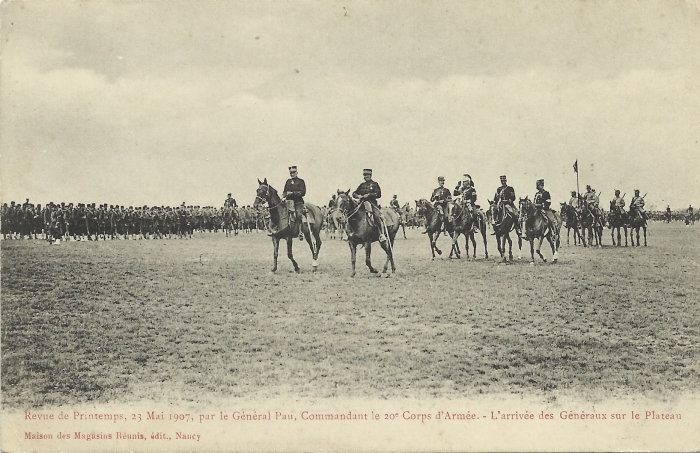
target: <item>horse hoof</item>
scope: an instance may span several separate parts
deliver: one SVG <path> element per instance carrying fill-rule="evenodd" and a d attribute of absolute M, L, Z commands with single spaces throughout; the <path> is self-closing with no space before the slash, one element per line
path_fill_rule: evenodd
<path fill-rule="evenodd" d="M 531 261 L 528 263 L 532 266 L 536 265 L 535 264 L 535 262 L 533 261 Z"/>
<path fill-rule="evenodd" d="M 300 274 L 301 272 L 299 268 L 298 268 L 293 271 L 297 274 Z"/>
<path fill-rule="evenodd" d="M 442 252 L 440 250 L 436 250 L 436 252 L 439 254 L 437 255 L 442 255 Z"/>
<path fill-rule="evenodd" d="M 382 274 L 377 272 L 373 274 L 376 276 L 374 277 L 381 278 L 382 276 Z"/>
<path fill-rule="evenodd" d="M 543 259 L 543 262 L 546 263 L 547 263 L 547 261 L 544 257 Z"/>
<path fill-rule="evenodd" d="M 558 261 L 558 259 L 554 258 L 553 261 L 553 263 L 557 263 Z"/>

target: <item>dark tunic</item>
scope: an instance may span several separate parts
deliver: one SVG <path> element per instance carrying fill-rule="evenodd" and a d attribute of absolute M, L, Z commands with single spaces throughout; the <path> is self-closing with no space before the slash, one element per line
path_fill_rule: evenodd
<path fill-rule="evenodd" d="M 295 204 L 304 202 L 303 198 L 306 193 L 305 181 L 300 178 L 291 178 L 286 181 L 284 188 L 284 192 L 287 200 L 294 200 Z"/>
<path fill-rule="evenodd" d="M 367 194 L 366 200 L 371 202 L 375 205 L 377 199 L 381 198 L 381 189 L 379 184 L 370 179 L 369 181 L 366 181 L 360 184 L 357 189 L 353 192 L 352 197 L 359 197 Z"/>
<path fill-rule="evenodd" d="M 433 192 L 430 201 L 440 205 L 444 205 L 452 199 L 450 192 L 447 188 L 441 187 L 437 187 Z"/>
<path fill-rule="evenodd" d="M 542 207 L 545 209 L 549 210 L 551 205 L 551 197 L 548 191 L 543 189 L 543 190 L 536 193 L 534 197 L 534 204 L 538 207 Z"/>
<path fill-rule="evenodd" d="M 516 198 L 514 189 L 510 186 L 506 186 L 502 186 L 498 187 L 495 194 L 494 199 L 495 202 L 501 201 L 509 201 L 513 204 Z"/>

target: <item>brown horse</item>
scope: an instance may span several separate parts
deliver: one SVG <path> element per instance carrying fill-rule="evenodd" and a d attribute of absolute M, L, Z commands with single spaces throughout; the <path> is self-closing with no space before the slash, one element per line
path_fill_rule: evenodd
<path fill-rule="evenodd" d="M 299 222 L 290 223 L 290 215 L 284 202 L 279 196 L 276 190 L 270 186 L 266 179 L 262 182 L 258 180 L 259 186 L 256 192 L 254 208 L 258 209 L 265 203 L 270 215 L 270 225 L 276 232 L 271 236 L 274 248 L 274 265 L 272 272 L 277 270 L 279 243 L 282 238 L 287 240 L 287 255 L 294 267 L 295 273 L 300 273 L 300 269 L 292 254 L 292 248 L 293 240 L 299 236 Z M 301 230 L 312 252 L 312 270 L 316 271 L 318 264 L 318 258 L 321 245 L 320 232 L 323 216 L 319 207 L 309 203 L 305 203 L 304 210 L 306 214 L 301 223 Z"/>
<path fill-rule="evenodd" d="M 453 223 L 452 221 L 454 231 L 453 238 L 454 243 L 450 254 L 450 258 L 455 254 L 458 259 L 461 257 L 461 251 L 459 247 L 458 240 L 459 236 L 463 234 L 465 238 L 466 257 L 469 258 L 469 241 L 471 240 L 473 248 L 473 254 L 472 259 L 476 259 L 476 244 L 474 228 L 474 218 L 465 206 L 460 203 L 454 203 L 452 209 Z M 486 219 L 482 212 L 477 212 L 476 230 L 480 231 L 483 239 L 485 254 L 485 258 L 488 258 L 488 254 L 486 228 Z"/>
<path fill-rule="evenodd" d="M 640 228 L 643 229 L 644 241 L 644 246 L 647 247 L 647 223 L 641 211 L 633 205 L 634 206 L 630 206 L 629 213 L 630 234 L 631 242 L 632 246 L 635 246 L 635 240 L 634 242 L 633 232 L 636 232 L 636 246 L 640 246 Z"/>
<path fill-rule="evenodd" d="M 553 221 L 549 228 L 545 223 L 545 214 L 539 211 L 531 200 L 527 197 L 519 199 L 520 217 L 522 224 L 522 231 L 526 239 L 530 242 L 531 260 L 530 264 L 535 264 L 534 255 L 535 250 L 544 263 L 547 261 L 540 251 L 544 239 L 548 240 L 552 250 L 554 264 L 558 261 L 558 249 L 560 245 L 560 231 L 562 224 L 561 216 L 557 212 L 552 212 Z M 539 239 L 536 249 L 534 247 L 534 241 Z"/>
<path fill-rule="evenodd" d="M 442 251 L 437 247 L 436 243 L 443 230 L 443 216 L 438 211 L 428 200 L 425 199 L 415 200 L 416 206 L 416 212 L 417 216 L 424 218 L 426 230 L 424 233 L 428 235 L 430 241 L 432 258 L 434 261 L 436 251 L 438 255 L 442 255 Z M 454 228 L 452 222 L 449 222 L 444 225 L 445 229 L 453 240 L 454 245 Z"/>
<path fill-rule="evenodd" d="M 394 240 L 399 228 L 399 222 L 398 215 L 391 209 L 382 209 L 382 214 L 386 225 L 375 225 L 368 219 L 372 214 L 365 211 L 364 205 L 351 197 L 349 191 L 338 193 L 338 210 L 344 213 L 347 220 L 347 227 L 348 243 L 350 248 L 352 269 L 351 277 L 355 277 L 356 255 L 357 244 L 363 244 L 366 252 L 366 264 L 372 274 L 382 275 L 371 265 L 371 244 L 380 240 L 380 227 L 387 238 L 379 243 L 388 256 L 381 273 L 388 277 L 387 270 L 390 263 L 392 272 L 395 273 L 395 267 L 393 251 Z"/>
<path fill-rule="evenodd" d="M 610 212 L 608 218 L 608 225 L 611 230 L 612 245 L 621 246 L 621 229 L 624 229 L 625 245 L 627 248 L 628 244 L 628 234 L 629 216 L 623 209 L 616 206 L 614 200 L 610 200 Z M 617 229 L 617 244 L 615 240 L 615 232 Z"/>
<path fill-rule="evenodd" d="M 570 233 L 573 228 L 574 232 L 574 245 L 577 245 L 577 243 L 582 242 L 581 235 L 579 228 L 579 218 L 578 213 L 575 207 L 566 203 L 561 203 L 560 206 L 561 206 L 560 215 L 567 230 L 567 247 L 570 243 Z"/>
<path fill-rule="evenodd" d="M 502 201 L 496 202 L 488 200 L 492 219 L 500 219 L 499 223 L 495 221 L 492 225 L 496 236 L 498 248 L 499 252 L 504 263 L 507 262 L 505 255 L 506 249 L 506 241 L 508 244 L 508 260 L 513 261 L 512 246 L 512 241 L 510 237 L 510 232 L 517 229 L 518 223 L 518 215 L 511 212 L 504 206 Z M 518 235 L 518 249 L 521 250 L 522 246 L 522 237 Z"/>

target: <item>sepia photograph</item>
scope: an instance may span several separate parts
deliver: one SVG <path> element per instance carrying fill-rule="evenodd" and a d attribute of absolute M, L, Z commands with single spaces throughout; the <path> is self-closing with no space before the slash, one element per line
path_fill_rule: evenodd
<path fill-rule="evenodd" d="M 6 0 L 0 3 L 0 257 L 1 451 L 696 451 L 700 450 L 700 224 L 700 4 L 698 0 L 587 1 L 583 0 L 352 1 L 326 0 Z"/>

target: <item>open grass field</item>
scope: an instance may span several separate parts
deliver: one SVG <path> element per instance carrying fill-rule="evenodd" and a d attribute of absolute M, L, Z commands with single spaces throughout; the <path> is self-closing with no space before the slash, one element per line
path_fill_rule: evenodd
<path fill-rule="evenodd" d="M 700 390 L 700 227 L 652 224 L 649 230 L 649 247 L 588 249 L 562 245 L 559 263 L 530 266 L 527 259 L 510 265 L 499 264 L 494 238 L 489 236 L 490 258 L 486 261 L 480 248 L 475 261 L 439 259 L 431 262 L 428 239 L 417 230 L 409 231 L 408 241 L 398 236 L 395 246 L 397 274 L 388 279 L 371 277 L 358 250 L 358 277 L 350 279 L 349 251 L 346 242 L 325 239 L 321 251 L 319 272 L 311 273 L 309 247 L 295 240 L 294 250 L 303 272 L 294 275 L 290 261 L 281 253 L 279 273 L 270 275 L 272 244 L 263 233 L 227 238 L 222 234 L 199 234 L 192 240 L 159 240 L 62 243 L 51 247 L 44 241 L 2 241 L 2 391 L 4 407 L 43 407 L 86 402 L 125 403 L 142 400 L 214 402 L 219 397 L 273 398 L 278 396 L 395 398 L 412 397 L 467 397 L 479 394 L 534 394 L 553 399 L 560 394 L 574 394 L 591 399 L 632 395 L 669 395 Z M 384 254 L 377 245 L 373 252 L 375 266 L 383 266 Z M 447 250 L 446 238 L 437 243 Z"/>

